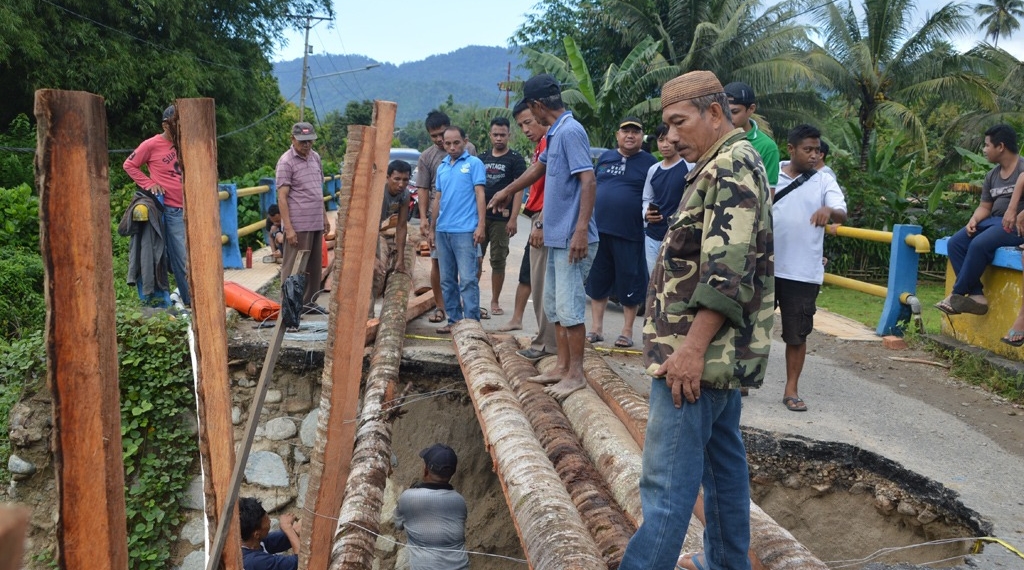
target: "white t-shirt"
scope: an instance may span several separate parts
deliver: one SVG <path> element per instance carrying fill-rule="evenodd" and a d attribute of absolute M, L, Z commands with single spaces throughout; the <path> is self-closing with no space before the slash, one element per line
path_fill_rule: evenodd
<path fill-rule="evenodd" d="M 824 228 L 814 226 L 810 221 L 813 213 L 823 206 L 846 212 L 847 208 L 844 196 L 834 177 L 817 172 L 801 185 L 772 205 L 775 267 L 775 277 L 808 283 L 822 284 L 824 275 L 824 268 L 822 264 Z M 780 164 L 779 180 L 776 190 L 777 194 L 795 180 L 784 171 L 788 161 Z"/>

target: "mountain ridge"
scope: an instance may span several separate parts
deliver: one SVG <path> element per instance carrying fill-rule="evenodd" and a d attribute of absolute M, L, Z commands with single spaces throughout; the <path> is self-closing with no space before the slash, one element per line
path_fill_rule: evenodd
<path fill-rule="evenodd" d="M 526 72 L 521 66 L 525 60 L 517 48 L 468 46 L 446 54 L 435 54 L 418 61 L 408 62 L 399 65 L 378 62 L 366 56 L 357 54 L 316 54 L 309 57 L 309 75 L 306 105 L 319 119 L 332 110 L 344 111 L 347 102 L 368 99 L 383 99 L 398 102 L 396 125 L 401 126 L 424 117 L 428 111 L 438 107 L 451 95 L 456 103 L 486 107 L 505 106 L 505 94 L 497 84 L 506 80 L 510 64 L 512 80 L 523 79 Z M 282 96 L 297 102 L 301 82 L 302 62 L 300 58 L 273 63 L 273 72 L 278 81 Z M 380 64 L 372 69 L 328 77 L 323 76 L 350 69 L 359 69 L 371 64 Z"/>

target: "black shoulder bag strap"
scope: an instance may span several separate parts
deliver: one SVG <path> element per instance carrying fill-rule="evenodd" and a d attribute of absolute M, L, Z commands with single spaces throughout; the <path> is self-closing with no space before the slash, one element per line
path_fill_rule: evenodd
<path fill-rule="evenodd" d="M 777 203 L 794 190 L 803 184 L 817 172 L 815 171 L 806 171 L 800 175 L 784 188 L 780 191 L 775 193 L 773 200 L 773 203 Z"/>

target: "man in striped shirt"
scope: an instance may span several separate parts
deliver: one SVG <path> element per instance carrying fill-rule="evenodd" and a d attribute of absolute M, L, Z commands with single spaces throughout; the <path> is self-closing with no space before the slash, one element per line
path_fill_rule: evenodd
<path fill-rule="evenodd" d="M 321 274 L 323 233 L 327 224 L 322 187 L 324 178 L 320 155 L 311 148 L 317 137 L 312 125 L 306 122 L 293 124 L 290 148 L 281 156 L 276 167 L 276 184 L 282 225 L 285 237 L 285 248 L 282 264 L 281 284 L 289 277 L 297 251 L 310 250 L 303 271 L 307 277 L 303 298 L 304 312 L 327 313 L 313 302 L 313 296 L 320 288 Z"/>
<path fill-rule="evenodd" d="M 423 479 L 400 495 L 395 511 L 394 522 L 397 529 L 406 531 L 408 537 L 409 567 L 413 570 L 464 570 L 469 568 L 468 555 L 465 550 L 465 525 L 467 517 L 466 500 L 451 486 L 450 481 L 456 470 L 457 457 L 452 447 L 438 443 L 419 452 L 424 461 Z"/>

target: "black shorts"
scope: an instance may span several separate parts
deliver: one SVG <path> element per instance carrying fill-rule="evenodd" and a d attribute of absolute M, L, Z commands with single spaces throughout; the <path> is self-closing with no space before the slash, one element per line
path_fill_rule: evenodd
<path fill-rule="evenodd" d="M 781 278 L 776 277 L 775 282 L 775 305 L 780 309 L 782 328 L 782 339 L 788 345 L 797 346 L 805 344 L 807 337 L 813 329 L 813 317 L 816 311 L 816 299 L 820 290 L 820 285 Z"/>
<path fill-rule="evenodd" d="M 598 249 L 586 282 L 586 293 L 593 299 L 607 299 L 614 293 L 622 306 L 639 306 L 645 304 L 649 277 L 646 264 L 644 240 L 634 241 L 600 232 Z"/>
<path fill-rule="evenodd" d="M 527 243 L 520 268 L 518 283 L 529 286 L 531 285 L 530 256 L 531 247 L 528 241 Z"/>

